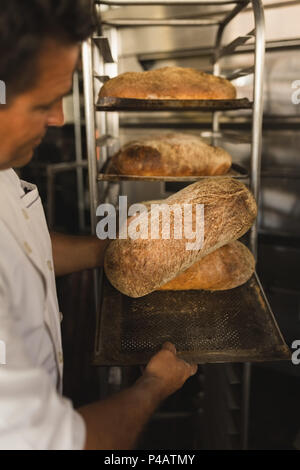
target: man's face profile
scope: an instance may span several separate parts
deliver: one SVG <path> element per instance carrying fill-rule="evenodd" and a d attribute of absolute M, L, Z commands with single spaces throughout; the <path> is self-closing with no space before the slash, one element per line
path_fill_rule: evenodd
<path fill-rule="evenodd" d="M 48 39 L 43 42 L 37 61 L 37 76 L 34 86 L 30 89 L 15 96 L 7 106 L 0 106 L 0 170 L 16 167 L 21 167 L 29 163 L 33 155 L 34 150 L 41 142 L 49 126 L 62 126 L 64 122 L 62 99 L 72 90 L 72 78 L 78 60 L 79 46 L 75 44 L 71 45 L 65 45 L 52 40 Z"/>

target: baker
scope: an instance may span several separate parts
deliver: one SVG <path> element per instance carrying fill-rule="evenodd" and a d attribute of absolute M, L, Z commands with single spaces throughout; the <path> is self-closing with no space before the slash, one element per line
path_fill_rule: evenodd
<path fill-rule="evenodd" d="M 75 410 L 70 401 L 62 396 L 63 355 L 62 351 L 59 308 L 56 295 L 55 276 L 102 266 L 106 243 L 93 237 L 72 237 L 49 234 L 38 191 L 34 185 L 21 181 L 14 170 L 30 162 L 34 149 L 42 140 L 49 126 L 63 126 L 62 99 L 72 88 L 72 76 L 78 62 L 81 41 L 85 40 L 93 31 L 92 9 L 90 0 L 2 0 L 0 22 L 0 80 L 5 84 L 6 104 L 0 104 L 0 335 L 1 347 L 0 376 L 0 449 L 132 449 L 144 425 L 161 401 L 181 387 L 188 377 L 196 373 L 197 367 L 177 358 L 175 346 L 167 342 L 151 360 L 140 379 L 130 388 L 112 397 Z"/>

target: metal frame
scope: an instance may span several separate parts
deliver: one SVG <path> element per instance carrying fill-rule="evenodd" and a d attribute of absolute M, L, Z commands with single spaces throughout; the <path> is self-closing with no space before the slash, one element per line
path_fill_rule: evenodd
<path fill-rule="evenodd" d="M 241 5 L 237 5 L 225 21 L 219 28 L 216 40 L 216 51 L 214 67 L 214 74 L 220 75 L 221 70 L 219 60 L 224 55 L 232 53 L 237 47 L 243 44 L 255 34 L 255 53 L 254 76 L 253 105 L 252 124 L 251 167 L 250 184 L 252 192 L 259 205 L 259 199 L 261 164 L 262 132 L 263 106 L 263 85 L 265 54 L 265 25 L 263 5 L 261 0 L 252 0 L 255 23 L 255 31 L 251 31 L 248 35 L 238 38 L 226 47 L 221 50 L 221 42 L 225 27 L 241 10 Z M 247 450 L 249 421 L 249 408 L 251 377 L 251 363 L 246 363 L 243 368 L 242 419 L 242 448 Z M 257 258 L 257 219 L 250 232 L 250 247 L 256 260 Z M 219 132 L 219 119 L 220 113 L 214 113 L 213 122 L 213 132 Z"/>
<path fill-rule="evenodd" d="M 183 27 L 182 26 L 198 27 L 201 26 L 203 27 L 220 25 L 222 22 L 212 19 L 182 19 L 174 20 L 168 19 L 164 20 L 156 19 L 140 19 L 136 20 L 124 19 L 116 19 L 118 20 L 103 21 L 103 25 L 107 26 L 118 27 L 116 28 L 125 27 L 134 27 L 157 26 L 168 26 L 172 27 L 177 26 Z"/>
<path fill-rule="evenodd" d="M 263 84 L 265 49 L 265 34 L 264 13 L 262 0 L 221 0 L 217 1 L 169 0 L 133 0 L 105 1 L 95 0 L 96 5 L 120 6 L 145 5 L 233 5 L 233 10 L 225 12 L 225 19 L 218 21 L 214 19 L 174 20 L 111 20 L 103 23 L 113 28 L 114 48 L 112 55 L 107 49 L 107 43 L 104 48 L 109 62 L 112 58 L 117 63 L 116 28 L 127 26 L 133 27 L 162 25 L 173 26 L 205 26 L 218 25 L 214 61 L 214 74 L 220 75 L 221 71 L 220 58 L 236 52 L 236 47 L 244 43 L 254 35 L 255 43 L 254 84 L 254 103 L 252 119 L 251 166 L 251 189 L 258 203 L 259 198 L 261 167 L 262 123 L 263 111 Z M 99 46 L 99 42 L 93 44 L 93 39 L 89 39 L 82 48 L 84 79 L 85 107 L 90 193 L 92 232 L 95 233 L 96 225 L 96 210 L 99 203 L 99 196 L 97 176 L 98 170 L 97 166 L 96 151 L 97 142 L 96 135 L 94 67 L 93 45 Z M 254 11 L 255 30 L 240 38 L 223 48 L 221 46 L 224 29 L 250 2 Z M 242 430 L 242 448 L 247 449 L 249 409 L 249 402 L 251 369 L 250 364 L 245 364 L 243 369 Z M 109 118 L 102 116 L 99 121 L 101 126 L 102 134 L 115 136 L 118 124 L 117 120 L 109 123 Z M 256 258 L 257 250 L 257 222 L 251 230 L 250 240 L 251 248 Z M 212 126 L 213 134 L 217 134 L 219 130 L 219 112 L 215 112 Z M 99 75 L 103 77 L 109 76 L 104 57 Z M 241 70 L 239 74 L 252 73 L 252 70 Z M 99 284 L 95 283 L 96 292 Z M 97 291 L 95 295 L 100 295 Z"/>
<path fill-rule="evenodd" d="M 73 84 L 73 92 L 74 114 L 74 121 L 75 143 L 76 161 L 78 165 L 77 172 L 78 203 L 79 226 L 82 233 L 85 229 L 85 222 L 84 211 L 85 213 L 84 180 L 83 169 L 81 165 L 84 163 L 82 149 L 81 119 L 80 98 L 79 79 L 79 75 L 77 70 L 74 75 Z"/>
<path fill-rule="evenodd" d="M 104 5 L 113 6 L 133 6 L 131 5 L 140 6 L 145 6 L 164 5 L 168 6 L 181 5 L 201 5 L 205 6 L 210 5 L 220 5 L 244 3 L 248 0 L 117 0 L 96 0 L 95 3 Z"/>

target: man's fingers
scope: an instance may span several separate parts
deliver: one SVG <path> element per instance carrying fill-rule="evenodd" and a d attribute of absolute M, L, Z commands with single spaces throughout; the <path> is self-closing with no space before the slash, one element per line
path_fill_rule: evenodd
<path fill-rule="evenodd" d="M 191 372 L 191 376 L 196 374 L 196 373 L 198 369 L 198 365 L 196 364 L 190 364 Z"/>
<path fill-rule="evenodd" d="M 183 361 L 188 369 L 189 369 L 190 375 L 190 376 L 195 375 L 198 369 L 198 365 L 196 364 L 191 363 L 184 361 Z"/>
<path fill-rule="evenodd" d="M 190 376 L 195 375 L 198 369 L 198 365 L 196 364 L 191 364 L 185 361 L 181 361 L 188 367 L 190 374 Z M 171 351 L 173 353 L 176 355 L 177 352 L 174 344 L 170 342 L 165 342 L 162 347 L 162 349 Z"/>
<path fill-rule="evenodd" d="M 162 347 L 162 349 L 168 350 L 175 354 L 176 356 L 176 349 L 175 345 L 169 342 L 165 342 Z"/>

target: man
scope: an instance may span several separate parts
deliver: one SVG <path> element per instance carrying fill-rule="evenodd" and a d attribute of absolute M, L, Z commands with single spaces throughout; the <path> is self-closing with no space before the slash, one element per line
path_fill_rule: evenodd
<path fill-rule="evenodd" d="M 144 425 L 161 401 L 181 387 L 187 378 L 196 373 L 196 367 L 178 359 L 174 345 L 167 343 L 150 361 L 140 379 L 130 388 L 108 399 L 74 410 L 70 401 L 61 396 L 62 370 L 62 355 L 59 312 L 56 295 L 54 274 L 59 275 L 102 265 L 106 243 L 92 237 L 71 238 L 66 236 L 54 235 L 51 242 L 36 186 L 20 181 L 13 168 L 19 168 L 30 162 L 35 147 L 39 145 L 49 126 L 63 126 L 62 98 L 71 90 L 73 73 L 79 58 L 80 43 L 91 34 L 93 27 L 90 2 L 86 0 L 0 0 L 0 78 L 7 86 L 7 105 L 0 105 L 0 342 L 6 346 L 6 364 L 0 365 L 0 449 L 129 449 L 134 447 L 137 438 Z"/>

